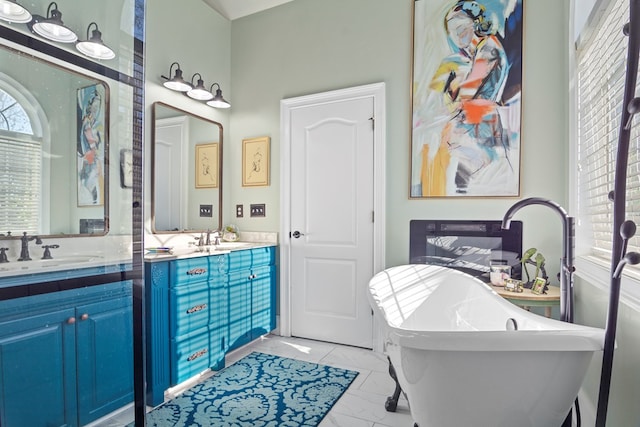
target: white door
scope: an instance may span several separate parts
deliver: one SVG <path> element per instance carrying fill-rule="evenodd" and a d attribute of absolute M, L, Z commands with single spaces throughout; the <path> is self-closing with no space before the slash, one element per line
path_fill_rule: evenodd
<path fill-rule="evenodd" d="M 363 96 L 318 103 L 290 110 L 289 172 L 290 176 L 289 213 L 290 235 L 284 236 L 288 241 L 290 296 L 290 335 L 368 348 L 373 346 L 373 317 L 366 296 L 368 282 L 375 273 L 374 239 L 375 235 L 374 154 L 375 100 L 373 96 Z"/>
<path fill-rule="evenodd" d="M 183 184 L 183 152 L 186 146 L 186 138 L 187 126 L 186 117 L 182 116 L 177 118 L 162 119 L 156 120 L 155 137 L 155 174 L 154 178 L 155 186 L 154 200 L 155 204 L 155 221 L 154 226 L 156 230 L 180 230 L 182 222 L 181 218 L 182 214 L 181 207 L 184 203 Z"/>

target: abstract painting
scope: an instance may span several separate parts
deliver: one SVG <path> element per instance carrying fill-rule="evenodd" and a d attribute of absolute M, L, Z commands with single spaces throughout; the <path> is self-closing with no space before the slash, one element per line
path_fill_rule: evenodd
<path fill-rule="evenodd" d="M 87 206 L 99 206 L 104 204 L 105 178 L 105 153 L 107 141 L 106 130 L 108 128 L 105 122 L 106 96 L 106 89 L 101 83 L 83 88 L 77 90 L 77 203 L 78 207 Z"/>
<path fill-rule="evenodd" d="M 412 107 L 412 118 L 410 198 L 445 197 L 514 197 L 519 195 L 520 185 L 523 0 L 414 0 L 413 22 Z"/>

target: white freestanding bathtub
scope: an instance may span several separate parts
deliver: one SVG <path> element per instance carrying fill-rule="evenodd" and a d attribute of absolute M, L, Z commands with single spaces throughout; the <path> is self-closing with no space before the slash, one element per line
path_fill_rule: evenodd
<path fill-rule="evenodd" d="M 405 265 L 387 269 L 374 276 L 369 283 L 369 301 L 384 331 L 384 349 L 396 373 L 398 382 L 408 399 L 412 416 L 419 427 L 459 427 L 463 426 L 486 427 L 547 427 L 560 426 L 567 416 L 576 397 L 593 354 L 603 348 L 604 330 L 562 322 L 531 313 L 516 306 L 496 294 L 490 287 L 479 280 L 456 270 L 431 265 Z"/>

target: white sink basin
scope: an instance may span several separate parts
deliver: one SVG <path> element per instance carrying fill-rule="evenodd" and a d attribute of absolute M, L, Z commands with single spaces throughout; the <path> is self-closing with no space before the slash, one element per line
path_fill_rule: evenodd
<path fill-rule="evenodd" d="M 244 248 L 251 246 L 251 243 L 245 242 L 220 242 L 219 244 L 215 246 L 216 251 L 217 250 L 231 250 L 235 249 Z"/>
<path fill-rule="evenodd" d="M 40 266 L 44 268 L 47 267 L 60 266 L 80 264 L 99 261 L 103 258 L 101 256 L 89 255 L 80 255 L 76 256 L 61 257 L 50 259 L 42 260 L 33 260 L 37 263 L 40 263 Z"/>
<path fill-rule="evenodd" d="M 99 266 L 103 261 L 103 257 L 98 255 L 71 255 L 50 259 L 35 259 L 28 261 L 12 261 L 0 264 L 0 276 L 5 276 L 14 274 L 31 273 L 36 273 L 40 270 L 61 270 L 74 267 L 81 268 L 94 264 Z"/>

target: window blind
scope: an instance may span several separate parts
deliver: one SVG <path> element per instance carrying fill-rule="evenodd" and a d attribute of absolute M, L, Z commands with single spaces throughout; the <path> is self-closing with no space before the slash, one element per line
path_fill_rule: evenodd
<path fill-rule="evenodd" d="M 610 259 L 613 234 L 613 204 L 608 198 L 609 192 L 613 190 L 616 157 L 624 91 L 628 40 L 622 31 L 623 25 L 629 21 L 629 5 L 627 0 L 612 0 L 594 24 L 587 39 L 582 42 L 576 53 L 577 77 L 578 143 L 577 148 L 578 178 L 577 214 L 585 230 L 590 230 L 590 242 L 592 255 Z M 639 178 L 640 166 L 638 154 L 640 135 L 640 118 L 635 118 L 631 134 L 627 187 L 627 218 L 640 225 L 640 183 Z M 629 250 L 640 250 L 640 237 L 634 237 L 629 242 Z"/>
<path fill-rule="evenodd" d="M 0 175 L 0 222 L 0 233 L 11 231 L 13 236 L 19 236 L 25 231 L 31 234 L 37 233 L 39 229 L 40 217 L 40 199 L 42 159 L 40 142 L 29 139 L 7 137 L 0 132 L 0 170 L 8 172 Z"/>

